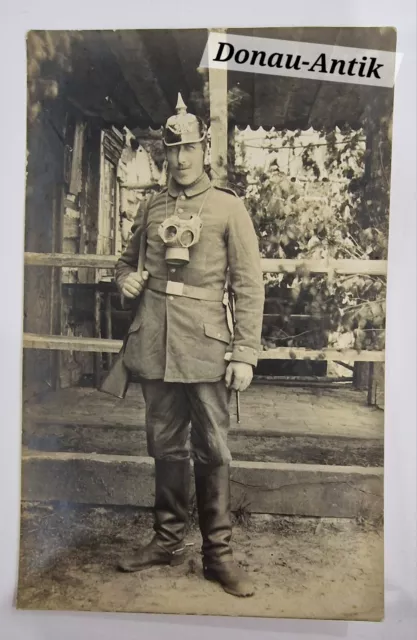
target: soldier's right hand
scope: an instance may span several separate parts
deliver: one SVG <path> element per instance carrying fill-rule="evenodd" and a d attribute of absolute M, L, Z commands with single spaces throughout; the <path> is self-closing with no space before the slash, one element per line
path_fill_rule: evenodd
<path fill-rule="evenodd" d="M 147 271 L 143 271 L 141 274 L 137 273 L 130 273 L 125 279 L 122 285 L 121 290 L 122 293 L 126 298 L 131 299 L 138 297 L 145 287 L 149 275 Z"/>

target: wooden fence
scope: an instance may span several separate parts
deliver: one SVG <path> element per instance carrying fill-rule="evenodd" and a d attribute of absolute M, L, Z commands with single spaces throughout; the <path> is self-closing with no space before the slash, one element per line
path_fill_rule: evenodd
<path fill-rule="evenodd" d="M 271 259 L 261 259 L 263 273 L 276 273 L 281 272 L 294 273 L 300 270 L 307 273 L 320 274 L 386 276 L 387 270 L 387 262 L 382 260 L 357 260 L 351 259 L 345 260 L 327 259 L 323 260 Z M 301 348 L 279 347 L 271 349 L 260 351 L 259 360 L 266 360 L 282 359 L 287 360 L 315 360 L 369 362 L 383 362 L 385 358 L 385 351 L 325 348 L 320 350 Z M 30 349 L 42 349 L 66 351 L 82 351 L 100 353 L 114 353 L 120 350 L 122 342 L 118 340 L 99 338 L 90 338 L 56 335 L 41 335 L 24 332 L 23 347 Z M 59 268 L 66 267 L 104 269 L 114 267 L 119 256 L 87 254 L 35 253 L 25 252 L 25 266 L 42 266 Z"/>
<path fill-rule="evenodd" d="M 356 275 L 386 276 L 387 270 L 387 261 L 383 260 L 335 259 L 324 259 L 320 260 L 312 259 L 261 259 L 261 265 L 264 273 L 271 273 L 283 271 L 293 273 L 300 269 L 304 269 L 310 273 L 321 274 L 333 272 L 339 275 Z M 113 268 L 120 256 L 108 255 L 82 254 L 41 253 L 25 252 L 25 266 L 35 266 L 97 268 Z"/>

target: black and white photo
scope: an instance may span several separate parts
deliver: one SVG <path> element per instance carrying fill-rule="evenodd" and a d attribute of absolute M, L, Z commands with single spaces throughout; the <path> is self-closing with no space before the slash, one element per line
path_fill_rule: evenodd
<path fill-rule="evenodd" d="M 27 174 L 26 178 L 21 529 L 18 608 L 39 609 L 356 620 L 382 620 L 384 613 L 384 406 L 386 298 L 396 31 L 388 27 L 271 28 L 84 31 L 30 31 L 27 36 Z"/>

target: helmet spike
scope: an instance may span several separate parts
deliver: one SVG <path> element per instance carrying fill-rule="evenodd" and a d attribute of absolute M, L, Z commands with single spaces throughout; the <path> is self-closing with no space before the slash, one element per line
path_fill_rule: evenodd
<path fill-rule="evenodd" d="M 179 91 L 178 96 L 176 108 L 176 113 L 178 114 L 187 112 L 187 107 L 184 102 L 182 96 L 180 92 Z"/>

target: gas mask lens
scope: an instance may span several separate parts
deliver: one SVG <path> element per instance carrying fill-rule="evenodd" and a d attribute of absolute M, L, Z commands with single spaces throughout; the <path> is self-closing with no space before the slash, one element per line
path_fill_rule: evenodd
<path fill-rule="evenodd" d="M 169 242 L 175 239 L 177 232 L 178 231 L 176 226 L 171 225 L 167 227 L 165 231 L 164 238 L 165 242 Z"/>
<path fill-rule="evenodd" d="M 187 248 L 193 245 L 194 238 L 194 234 L 190 230 L 186 229 L 188 230 L 183 231 L 180 236 L 180 242 L 183 247 L 187 247 Z"/>

